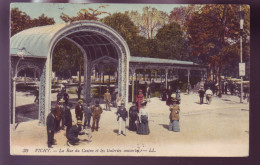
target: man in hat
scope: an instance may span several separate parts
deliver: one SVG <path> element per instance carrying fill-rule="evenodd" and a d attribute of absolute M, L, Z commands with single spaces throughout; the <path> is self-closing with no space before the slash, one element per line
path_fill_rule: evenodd
<path fill-rule="evenodd" d="M 78 97 L 78 99 L 80 99 L 82 88 L 82 87 L 83 86 L 79 85 L 77 90 L 76 90 Z"/>
<path fill-rule="evenodd" d="M 84 122 L 84 126 L 83 127 L 85 130 L 86 126 L 87 124 L 87 127 L 90 127 L 90 122 L 92 114 L 93 110 L 92 112 L 92 107 L 91 107 L 89 102 L 87 102 L 87 106 L 85 107 L 84 108 L 84 119 L 85 117 Z"/>
<path fill-rule="evenodd" d="M 82 121 L 83 115 L 83 104 L 82 106 L 83 100 L 78 100 L 78 103 L 75 108 L 76 119 Z"/>
<path fill-rule="evenodd" d="M 106 104 L 106 110 L 111 111 L 110 108 L 111 98 L 111 94 L 109 93 L 109 89 L 106 89 L 106 93 L 104 95 L 104 100 Z"/>
<path fill-rule="evenodd" d="M 60 91 L 58 91 L 57 96 L 57 104 L 60 100 L 61 98 L 62 100 L 62 92 Z"/>
<path fill-rule="evenodd" d="M 92 133 L 94 130 L 98 131 L 99 125 L 100 117 L 103 111 L 100 105 L 99 106 L 99 101 L 96 101 L 96 103 L 93 107 L 93 111 L 92 114 L 93 118 L 92 129 Z"/>
<path fill-rule="evenodd" d="M 118 109 L 117 113 L 116 113 L 118 117 L 117 120 L 119 125 L 118 134 L 119 136 L 121 133 L 121 126 L 123 126 L 123 135 L 126 136 L 126 120 L 128 117 L 128 112 L 127 112 L 125 107 L 124 106 L 124 102 L 122 102 L 120 107 Z"/>
<path fill-rule="evenodd" d="M 49 148 L 52 148 L 52 145 L 55 145 L 54 134 L 56 125 L 55 116 L 55 108 L 52 108 L 50 113 L 48 114 L 46 123 L 47 127 L 47 133 L 48 141 L 47 143 Z"/>
<path fill-rule="evenodd" d="M 138 109 L 138 113 L 140 109 L 141 108 L 141 104 L 143 101 L 144 97 L 142 93 L 142 91 L 140 88 L 138 91 L 139 93 L 136 97 L 136 102 Z"/>
<path fill-rule="evenodd" d="M 204 92 L 203 87 L 201 87 L 199 91 L 198 91 L 200 99 L 200 104 L 203 104 L 203 102 L 205 91 Z"/>
<path fill-rule="evenodd" d="M 136 103 L 134 102 L 132 102 L 132 105 L 129 110 L 129 130 L 136 131 L 137 129 L 136 121 L 138 120 L 138 111 L 136 105 Z"/>
<path fill-rule="evenodd" d="M 60 125 L 62 117 L 64 105 L 64 101 L 65 102 L 62 98 L 58 103 L 57 105 L 56 103 L 55 109 L 56 113 L 55 111 L 56 119 L 56 132 L 60 130 Z"/>

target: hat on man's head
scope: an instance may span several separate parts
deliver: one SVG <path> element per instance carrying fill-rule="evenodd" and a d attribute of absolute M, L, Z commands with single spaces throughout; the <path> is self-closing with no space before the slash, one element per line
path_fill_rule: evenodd
<path fill-rule="evenodd" d="M 77 103 L 83 103 L 83 100 L 81 99 L 77 101 L 79 102 Z"/>
<path fill-rule="evenodd" d="M 98 105 L 99 103 L 98 99 L 97 101 L 96 99 L 95 104 Z"/>
<path fill-rule="evenodd" d="M 175 96 L 175 94 L 171 94 L 171 97 L 174 98 Z"/>
<path fill-rule="evenodd" d="M 60 99 L 59 102 L 60 103 L 64 103 L 66 101 L 64 99 Z"/>
<path fill-rule="evenodd" d="M 121 105 L 124 105 L 124 102 L 122 100 Z"/>
<path fill-rule="evenodd" d="M 138 92 L 142 92 L 142 89 L 139 89 Z"/>
<path fill-rule="evenodd" d="M 106 91 L 109 91 L 109 89 L 106 89 Z"/>

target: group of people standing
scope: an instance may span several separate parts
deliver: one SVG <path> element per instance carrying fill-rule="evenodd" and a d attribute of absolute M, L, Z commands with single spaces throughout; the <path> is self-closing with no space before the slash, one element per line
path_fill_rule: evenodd
<path fill-rule="evenodd" d="M 88 135 L 88 139 L 90 142 L 92 137 L 91 132 L 98 131 L 100 118 L 103 111 L 103 110 L 99 104 L 99 100 L 95 102 L 95 105 L 91 106 L 89 101 L 83 105 L 83 100 L 79 99 L 77 104 L 75 107 L 76 124 L 74 126 L 71 111 L 71 103 L 70 105 L 67 99 L 67 101 L 61 98 L 62 99 L 58 99 L 57 103 L 54 108 L 51 108 L 51 112 L 49 114 L 47 118 L 46 125 L 47 125 L 48 147 L 52 148 L 53 147 L 51 146 L 56 144 L 56 140 L 54 140 L 54 136 L 55 132 L 59 132 L 61 130 L 65 130 L 65 125 L 66 127 L 66 133 L 65 133 L 67 140 L 67 145 L 74 145 L 78 144 L 79 140 L 78 136 L 81 135 L 87 134 Z M 84 126 L 82 123 L 83 117 L 84 115 Z M 90 123 L 92 117 L 92 126 L 90 126 Z M 69 95 L 68 97 L 65 98 L 69 98 Z M 63 92 L 66 93 L 66 91 Z"/>
<path fill-rule="evenodd" d="M 206 96 L 206 102 L 210 105 L 212 101 L 213 93 L 210 87 L 208 87 L 206 91 L 205 91 L 203 87 L 200 87 L 199 91 L 198 91 L 200 99 L 200 103 L 202 106 L 204 99 L 205 94 Z"/>

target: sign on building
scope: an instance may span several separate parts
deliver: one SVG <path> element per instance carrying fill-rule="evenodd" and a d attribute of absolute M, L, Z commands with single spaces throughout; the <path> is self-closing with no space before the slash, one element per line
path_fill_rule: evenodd
<path fill-rule="evenodd" d="M 245 63 L 239 63 L 239 76 L 245 76 Z"/>

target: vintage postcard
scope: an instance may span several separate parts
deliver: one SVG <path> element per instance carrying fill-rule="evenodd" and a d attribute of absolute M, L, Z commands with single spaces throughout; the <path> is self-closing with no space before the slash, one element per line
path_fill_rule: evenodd
<path fill-rule="evenodd" d="M 244 157 L 249 156 L 250 46 L 250 6 L 235 4 L 202 4 L 198 5 L 180 4 L 111 4 L 35 3 L 12 3 L 10 7 L 10 147 L 10 155 L 87 156 L 147 156 L 170 157 L 184 156 L 213 157 Z"/>

